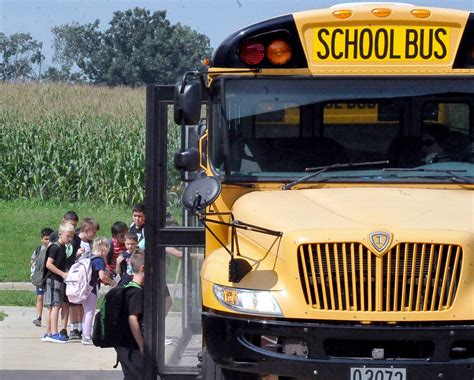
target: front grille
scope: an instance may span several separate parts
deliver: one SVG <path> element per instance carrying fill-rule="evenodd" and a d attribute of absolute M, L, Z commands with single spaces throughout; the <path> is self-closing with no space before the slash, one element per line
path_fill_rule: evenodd
<path fill-rule="evenodd" d="M 400 243 L 380 257 L 360 243 L 318 243 L 301 245 L 298 250 L 298 263 L 302 287 L 307 303 L 315 309 L 341 311 L 375 311 L 380 312 L 441 311 L 450 308 L 454 301 L 459 283 L 462 263 L 462 248 L 456 245 L 409 243 Z"/>

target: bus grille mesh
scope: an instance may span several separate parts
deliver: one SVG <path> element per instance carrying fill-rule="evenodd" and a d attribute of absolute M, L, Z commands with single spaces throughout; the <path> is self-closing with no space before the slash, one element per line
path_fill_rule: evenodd
<path fill-rule="evenodd" d="M 400 243 L 380 257 L 360 243 L 319 243 L 301 245 L 298 249 L 298 263 L 302 287 L 307 303 L 315 309 L 341 311 L 374 311 L 379 312 L 442 311 L 452 306 L 460 280 L 462 260 L 462 250 L 460 246 L 453 245 L 410 243 Z"/>

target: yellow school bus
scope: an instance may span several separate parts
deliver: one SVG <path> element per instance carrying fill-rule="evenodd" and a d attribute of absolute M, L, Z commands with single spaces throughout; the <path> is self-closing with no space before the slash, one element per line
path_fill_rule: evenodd
<path fill-rule="evenodd" d="M 206 73 L 189 72 L 175 90 L 175 121 L 183 125 L 196 124 L 201 116 L 202 93 L 206 93 L 206 122 L 197 149 L 180 152 L 175 161 L 181 170 L 196 170 L 201 174 L 184 190 L 183 203 L 206 227 L 205 255 L 201 270 L 202 303 L 203 379 L 292 378 L 365 380 L 474 379 L 474 14 L 467 11 L 436 8 L 399 3 L 353 3 L 289 14 L 245 27 L 226 38 L 217 49 Z"/>

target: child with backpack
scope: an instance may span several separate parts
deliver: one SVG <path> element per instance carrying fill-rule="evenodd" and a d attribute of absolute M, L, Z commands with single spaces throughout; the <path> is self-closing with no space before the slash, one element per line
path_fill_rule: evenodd
<path fill-rule="evenodd" d="M 84 301 L 81 302 L 84 309 L 84 315 L 82 323 L 82 343 L 85 345 L 92 345 L 92 326 L 96 308 L 98 291 L 101 282 L 108 285 L 115 286 L 115 283 L 106 271 L 106 267 L 105 260 L 109 251 L 110 245 L 109 240 L 104 237 L 99 237 L 94 240 L 92 248 L 92 256 L 90 259 L 90 264 L 91 270 L 89 283 L 92 288 L 92 290 Z"/>
<path fill-rule="evenodd" d="M 79 216 L 74 210 L 66 211 L 60 223 L 69 223 L 73 225 L 75 230 L 75 233 L 71 242 L 67 245 L 66 250 L 67 255 L 66 262 L 66 272 L 70 270 L 68 269 L 75 263 L 78 250 L 80 247 L 81 240 L 78 234 L 77 226 L 79 221 Z M 70 305 L 69 300 L 65 294 L 61 311 L 61 325 L 60 334 L 66 339 L 74 338 L 73 333 L 69 338 L 67 332 L 68 320 L 71 319 L 71 324 L 75 322 L 82 322 L 82 305 Z M 53 232 L 50 237 L 50 243 L 56 242 L 59 238 L 58 232 Z"/>
<path fill-rule="evenodd" d="M 122 312 L 123 329 L 118 346 L 114 347 L 117 353 L 118 359 L 121 365 L 123 374 L 125 379 L 141 379 L 143 374 L 143 351 L 144 347 L 143 328 L 143 289 L 145 272 L 144 265 L 144 252 L 138 251 L 131 256 L 130 265 L 134 276 L 132 281 L 127 285 Z"/>
<path fill-rule="evenodd" d="M 71 267 L 75 263 L 77 259 L 90 258 L 92 254 L 92 242 L 100 228 L 99 224 L 95 219 L 86 217 L 81 220 L 78 234 L 76 235 L 79 239 L 80 243 L 76 256 L 72 258 L 72 262 L 69 263 Z M 69 303 L 70 315 L 70 323 L 71 329 L 69 339 L 72 340 L 82 340 L 82 322 L 84 315 L 84 311 L 82 305 L 71 302 L 67 296 L 65 302 Z M 67 326 L 67 320 L 65 324 Z"/>
<path fill-rule="evenodd" d="M 37 259 L 38 259 L 42 250 L 45 251 L 49 245 L 49 237 L 54 231 L 50 228 L 47 227 L 42 229 L 40 233 L 41 245 L 35 248 L 31 257 L 30 263 L 31 269 L 31 277 L 35 272 L 37 263 Z M 41 327 L 42 321 L 43 302 L 44 290 L 44 285 L 36 286 L 36 317 L 32 321 L 35 326 Z M 39 262 L 38 265 L 42 265 Z"/>
<path fill-rule="evenodd" d="M 65 285 L 64 281 L 67 277 L 66 266 L 67 254 L 66 250 L 70 248 L 71 252 L 73 247 L 69 244 L 73 239 L 75 232 L 74 226 L 70 223 L 61 223 L 58 232 L 59 237 L 57 242 L 52 243 L 48 248 L 46 252 L 47 257 L 45 266 L 46 270 L 46 290 L 44 296 L 44 303 L 48 308 L 48 318 L 46 326 L 46 333 L 42 339 L 42 341 L 58 343 L 66 343 L 68 338 L 58 333 L 58 326 L 59 312 L 63 304 L 65 295 Z"/>

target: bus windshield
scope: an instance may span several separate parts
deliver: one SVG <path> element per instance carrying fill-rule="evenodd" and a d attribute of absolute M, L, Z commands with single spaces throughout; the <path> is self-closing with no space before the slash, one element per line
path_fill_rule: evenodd
<path fill-rule="evenodd" d="M 291 181 L 305 175 L 307 171 L 331 165 L 354 163 L 388 161 L 385 165 L 364 165 L 344 166 L 336 170 L 326 170 L 308 181 L 355 181 L 360 182 L 389 181 L 444 182 L 453 180 L 453 173 L 457 173 L 466 182 L 474 182 L 473 120 L 474 100 L 474 79 L 465 77 L 387 78 L 300 78 L 295 79 L 273 78 L 235 78 L 221 78 L 214 83 L 211 92 L 211 160 L 214 170 L 228 181 Z"/>

